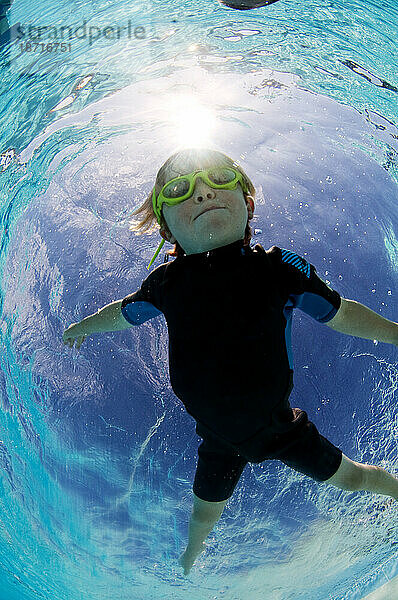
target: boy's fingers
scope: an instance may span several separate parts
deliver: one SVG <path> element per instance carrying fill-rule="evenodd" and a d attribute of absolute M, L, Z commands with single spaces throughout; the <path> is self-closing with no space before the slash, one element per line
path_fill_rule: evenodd
<path fill-rule="evenodd" d="M 76 346 L 78 350 L 85 339 L 86 336 L 81 336 L 83 337 L 79 337 L 78 340 L 77 344 Z"/>
<path fill-rule="evenodd" d="M 88 336 L 84 335 L 83 336 L 73 337 L 71 337 L 64 339 L 64 344 L 69 346 L 71 349 L 76 341 L 76 348 L 79 349 L 81 345 L 86 338 Z"/>

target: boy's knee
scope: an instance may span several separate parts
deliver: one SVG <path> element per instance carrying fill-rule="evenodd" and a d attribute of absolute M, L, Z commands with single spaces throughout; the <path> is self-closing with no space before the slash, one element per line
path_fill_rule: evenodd
<path fill-rule="evenodd" d="M 357 491 L 365 489 L 367 484 L 367 478 L 369 477 L 370 469 L 374 469 L 374 467 L 370 465 L 365 465 L 351 460 L 343 454 L 342 461 L 339 468 L 335 474 L 324 482 L 335 486 L 341 489 L 352 491 Z"/>
<path fill-rule="evenodd" d="M 226 504 L 228 500 L 217 502 L 210 502 L 202 500 L 194 494 L 194 504 L 193 508 L 192 515 L 196 520 L 207 522 L 213 522 L 218 520 L 221 516 Z"/>
<path fill-rule="evenodd" d="M 385 473 L 385 470 L 381 467 L 373 465 L 363 465 L 366 469 L 363 476 L 363 482 L 363 487 L 359 488 L 365 490 L 371 489 L 377 484 L 382 476 L 383 472 Z"/>
<path fill-rule="evenodd" d="M 365 490 L 367 486 L 367 482 L 369 477 L 370 469 L 373 469 L 373 467 L 369 465 L 365 465 L 358 463 L 358 469 L 353 472 L 351 480 L 349 480 L 350 487 L 348 489 L 354 491 L 358 491 Z"/>
<path fill-rule="evenodd" d="M 363 490 L 366 486 L 367 477 L 368 477 L 367 465 L 362 465 L 359 463 L 357 463 L 357 467 L 353 469 L 347 474 L 344 482 L 346 485 L 345 489 L 351 491 L 359 491 Z"/>

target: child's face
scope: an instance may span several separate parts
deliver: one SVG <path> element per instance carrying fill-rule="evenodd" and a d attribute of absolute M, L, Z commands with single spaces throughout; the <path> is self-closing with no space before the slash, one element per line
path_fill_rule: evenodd
<path fill-rule="evenodd" d="M 172 243 L 178 242 L 187 254 L 191 254 L 203 252 L 243 239 L 248 218 L 253 216 L 254 205 L 250 199 L 247 206 L 240 183 L 235 190 L 214 189 L 206 184 L 199 176 L 196 180 L 192 196 L 174 206 L 163 204 L 162 210 L 168 229 L 161 229 L 160 235 Z M 193 171 L 175 165 L 166 172 L 166 181 L 179 176 Z"/>

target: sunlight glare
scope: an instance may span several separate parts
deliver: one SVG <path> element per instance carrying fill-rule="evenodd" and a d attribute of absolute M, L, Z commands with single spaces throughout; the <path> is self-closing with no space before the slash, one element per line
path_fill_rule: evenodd
<path fill-rule="evenodd" d="M 215 113 L 199 102 L 195 96 L 191 95 L 179 95 L 174 97 L 169 98 L 169 108 L 170 121 L 173 127 L 173 137 L 177 146 L 204 146 L 210 144 L 216 123 Z"/>

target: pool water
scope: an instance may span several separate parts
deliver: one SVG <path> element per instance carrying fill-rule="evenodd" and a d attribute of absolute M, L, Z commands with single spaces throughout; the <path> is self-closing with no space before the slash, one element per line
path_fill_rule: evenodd
<path fill-rule="evenodd" d="M 397 49 L 398 9 L 395 0 L 363 2 L 359 0 L 280 0 L 267 7 L 238 12 L 211 0 L 196 2 L 161 1 L 15 2 L 5 3 L 1 25 L 1 229 L 0 510 L 0 600 L 159 600 L 359 600 L 398 576 L 396 504 L 377 494 L 347 492 L 314 481 L 274 460 L 247 466 L 235 491 L 189 576 L 184 578 L 177 559 L 186 546 L 198 443 L 193 420 L 173 393 L 169 382 L 167 324 L 162 316 L 125 331 L 90 335 L 78 351 L 62 345 L 65 327 L 136 290 L 148 273 L 146 268 L 160 240 L 157 231 L 141 237 L 129 230 L 129 215 L 150 193 L 158 169 L 176 149 L 205 145 L 230 155 L 242 165 L 256 187 L 252 243 L 285 248 L 301 255 L 316 266 L 319 276 L 346 298 L 357 300 L 389 319 L 396 320 L 398 257 L 398 104 Z M 397 351 L 393 346 L 339 334 L 296 311 L 293 327 L 295 382 L 290 404 L 304 409 L 321 432 L 353 460 L 378 465 L 397 475 Z M 166 244 L 152 268 L 162 263 Z"/>

